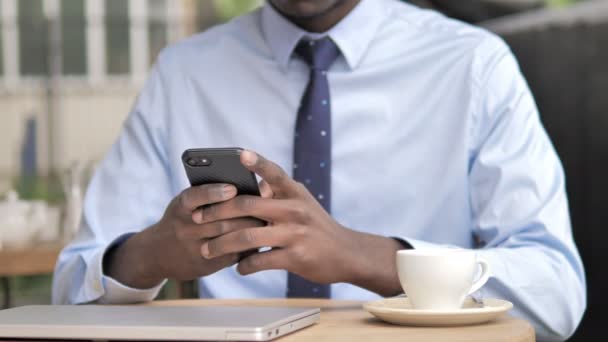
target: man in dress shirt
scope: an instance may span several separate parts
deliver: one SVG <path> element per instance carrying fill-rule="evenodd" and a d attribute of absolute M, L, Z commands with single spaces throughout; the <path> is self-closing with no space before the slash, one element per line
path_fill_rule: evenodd
<path fill-rule="evenodd" d="M 55 275 L 53 294 L 54 303 L 121 303 L 153 300 L 166 279 L 199 279 L 200 296 L 220 298 L 285 297 L 288 272 L 315 283 L 331 284 L 331 298 L 369 300 L 401 293 L 395 265 L 395 251 L 405 248 L 423 249 L 450 246 L 473 249 L 491 264 L 493 274 L 481 295 L 511 300 L 515 306 L 513 313 L 532 322 L 540 339 L 564 339 L 575 331 L 586 306 L 584 269 L 572 238 L 562 166 L 539 119 L 535 103 L 514 58 L 505 43 L 491 33 L 394 0 L 269 0 L 262 8 L 169 47 L 161 53 L 117 140 L 93 177 L 86 196 L 82 227 L 77 237 L 60 255 Z M 294 128 L 310 73 L 310 65 L 293 50 L 303 41 L 313 41 L 329 37 L 340 53 L 323 75 L 329 87 L 331 118 L 331 215 L 302 183 L 293 180 Z M 234 186 L 218 184 L 190 188 L 179 157 L 186 148 L 240 146 L 249 150 L 241 155 L 242 164 L 262 177 L 262 198 L 237 196 Z M 275 248 L 239 260 L 240 252 L 266 246 Z M 262 228 L 262 220 L 273 224 Z"/>

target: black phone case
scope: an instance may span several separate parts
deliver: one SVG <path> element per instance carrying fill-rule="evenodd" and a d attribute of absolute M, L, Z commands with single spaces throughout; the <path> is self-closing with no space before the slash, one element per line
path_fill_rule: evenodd
<path fill-rule="evenodd" d="M 202 148 L 200 149 L 187 149 L 182 155 L 182 161 L 188 178 L 192 186 L 214 183 L 220 183 L 233 184 L 237 189 L 238 195 L 253 195 L 260 196 L 258 183 L 254 173 L 248 170 L 241 164 L 240 159 L 241 148 Z M 192 158 L 206 158 L 210 161 L 209 165 L 201 166 L 192 166 L 187 163 Z"/>

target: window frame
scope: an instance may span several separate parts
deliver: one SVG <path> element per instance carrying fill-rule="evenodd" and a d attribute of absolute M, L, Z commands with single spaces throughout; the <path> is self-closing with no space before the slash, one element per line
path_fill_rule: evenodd
<path fill-rule="evenodd" d="M 92 86 L 101 84 L 110 86 L 115 85 L 123 86 L 128 83 L 135 83 L 140 84 L 145 78 L 154 59 L 150 57 L 150 24 L 154 21 L 158 22 L 160 15 L 152 19 L 149 15 L 150 4 L 148 0 L 122 0 L 128 2 L 129 10 L 128 18 L 130 47 L 129 60 L 129 72 L 124 74 L 109 74 L 105 54 L 107 54 L 105 16 L 104 12 L 106 0 L 84 0 L 85 41 L 85 70 L 84 74 L 66 74 L 62 73 L 56 77 L 68 86 L 81 86 L 84 82 Z M 2 53 L 2 73 L 0 73 L 0 83 L 4 88 L 29 87 L 43 87 L 47 81 L 48 75 L 24 75 L 21 71 L 20 44 L 21 38 L 19 25 L 18 0 L 0 0 L 0 35 L 2 35 L 0 53 Z M 183 28 L 177 19 L 183 14 L 181 0 L 165 0 L 165 13 L 162 17 L 166 27 L 165 38 L 167 45 L 184 35 Z M 42 0 L 44 15 L 48 18 L 60 19 L 62 0 Z M 142 43 L 137 46 L 145 46 L 145 52 L 140 54 L 134 54 L 135 47 L 132 43 L 133 38 Z M 134 24 L 134 20 L 142 20 L 142 13 L 144 18 L 139 28 Z M 104 58 L 91 57 L 99 51 L 103 54 Z M 140 15 L 139 19 L 135 19 L 134 15 Z"/>

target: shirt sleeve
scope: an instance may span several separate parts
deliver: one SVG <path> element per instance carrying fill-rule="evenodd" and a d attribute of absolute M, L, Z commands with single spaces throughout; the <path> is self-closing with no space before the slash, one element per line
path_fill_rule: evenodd
<path fill-rule="evenodd" d="M 104 275 L 102 268 L 103 255 L 112 242 L 125 234 L 138 232 L 150 226 L 158 221 L 172 197 L 165 141 L 162 119 L 167 107 L 160 70 L 155 66 L 125 123 L 118 139 L 98 168 L 90 183 L 85 197 L 81 227 L 75 238 L 60 254 L 55 270 L 53 285 L 53 304 L 71 304 L 86 303 L 95 301 L 107 303 L 122 303 L 152 300 L 158 293 L 162 284 L 151 289 L 142 290 L 129 288 Z"/>
<path fill-rule="evenodd" d="M 156 286 L 148 289 L 138 289 L 129 287 L 106 275 L 103 271 L 103 259 L 102 261 L 102 285 L 105 292 L 103 296 L 98 301 L 99 303 L 104 304 L 131 303 L 144 302 L 153 300 L 156 297 L 167 280 L 164 280 Z M 135 233 L 127 233 L 120 236 L 107 246 L 102 255 L 104 255 L 113 248 L 121 244 Z"/>
<path fill-rule="evenodd" d="M 472 128 L 472 148 L 469 169 L 470 198 L 474 225 L 471 230 L 479 243 L 477 254 L 490 263 L 492 275 L 489 281 L 482 289 L 481 296 L 506 299 L 514 304 L 513 315 L 526 319 L 535 327 L 538 340 L 564 340 L 573 334 L 581 319 L 586 306 L 586 288 L 584 271 L 579 254 L 573 241 L 562 165 L 540 121 L 539 114 L 530 91 L 511 52 L 502 41 L 485 46 L 487 57 L 477 61 L 475 67 L 479 70 L 477 107 Z M 416 249 L 443 247 L 428 242 L 406 239 Z"/>

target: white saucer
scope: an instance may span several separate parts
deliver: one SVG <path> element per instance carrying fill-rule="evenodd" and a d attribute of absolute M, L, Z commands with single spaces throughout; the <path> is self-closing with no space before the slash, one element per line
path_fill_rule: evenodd
<path fill-rule="evenodd" d="M 513 305 L 511 302 L 499 299 L 487 298 L 483 299 L 483 304 L 479 304 L 467 297 L 462 309 L 443 311 L 445 310 L 426 310 L 414 309 L 407 297 L 394 297 L 366 303 L 363 307 L 370 313 L 380 319 L 390 323 L 401 325 L 424 326 L 452 326 L 476 324 L 484 323 L 494 319 L 511 309 Z"/>

